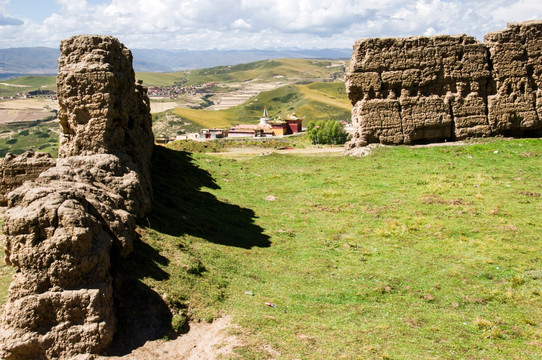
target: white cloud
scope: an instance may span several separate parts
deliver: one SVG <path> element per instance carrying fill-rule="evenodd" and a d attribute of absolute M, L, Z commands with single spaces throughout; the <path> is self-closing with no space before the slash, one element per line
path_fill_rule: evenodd
<path fill-rule="evenodd" d="M 10 16 L 9 15 L 5 9 L 5 5 L 7 4 L 7 0 L 3 0 L 1 1 L 0 2 L 0 27 L 9 26 L 18 26 L 24 24 L 23 20 Z"/>
<path fill-rule="evenodd" d="M 498 7 L 493 11 L 492 16 L 494 20 L 499 21 L 513 22 L 526 20 L 529 19 L 542 19 L 542 6 L 539 0 L 521 0 L 514 2 L 507 2 L 501 6 Z"/>
<path fill-rule="evenodd" d="M 0 26 L 16 26 L 24 24 L 24 23 L 22 20 L 15 18 L 7 16 L 1 15 L 0 13 Z"/>
<path fill-rule="evenodd" d="M 249 23 L 242 19 L 237 19 L 232 23 L 231 27 L 235 29 L 250 29 L 251 27 L 251 25 Z"/>
<path fill-rule="evenodd" d="M 295 48 L 351 47 L 355 40 L 364 37 L 401 36 L 467 33 L 481 39 L 485 33 L 505 28 L 507 22 L 542 18 L 542 9 L 537 0 L 478 0 L 474 1 L 452 0 L 419 0 L 415 1 L 383 0 L 372 2 L 361 0 L 226 0 L 219 1 L 207 0 L 112 0 L 108 1 L 56 0 L 61 9 L 47 17 L 41 24 L 26 20 L 18 26 L 0 26 L 0 47 L 45 45 L 56 47 L 61 39 L 77 34 L 90 33 L 110 34 L 116 36 L 130 48 L 207 49 L 215 48 L 234 49 L 261 48 Z M 10 19 L 10 15 L 4 11 L 6 0 L 0 0 L 0 16 Z"/>

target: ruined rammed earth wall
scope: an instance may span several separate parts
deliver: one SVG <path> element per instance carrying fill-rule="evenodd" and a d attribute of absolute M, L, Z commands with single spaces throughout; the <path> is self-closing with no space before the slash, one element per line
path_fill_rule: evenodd
<path fill-rule="evenodd" d="M 108 36 L 78 36 L 62 41 L 57 82 L 61 133 L 59 157 L 55 164 L 44 163 L 39 155 L 3 160 L 5 183 L 21 183 L 20 179 L 9 174 L 21 172 L 28 180 L 7 195 L 7 208 L 4 215 L 3 236 L 6 263 L 17 269 L 10 287 L 0 326 L 0 358 L 7 360 L 69 359 L 79 354 L 97 354 L 108 348 L 116 331 L 117 319 L 111 264 L 112 257 L 119 258 L 131 252 L 136 234 L 135 218 L 143 216 L 151 209 L 150 161 L 153 145 L 148 97 L 144 88 L 135 81 L 131 52 L 115 38 Z M 37 176 L 37 171 L 26 171 L 29 163 L 46 170 Z"/>
<path fill-rule="evenodd" d="M 348 95 L 353 105 L 352 119 L 355 130 L 353 138 L 346 146 L 347 150 L 372 143 L 395 144 L 408 144 L 420 142 L 431 142 L 497 135 L 542 135 L 542 94 L 540 88 L 542 77 L 542 20 L 517 24 L 510 24 L 506 30 L 487 34 L 484 44 L 467 35 L 426 37 L 365 39 L 355 42 L 352 59 L 345 78 Z"/>

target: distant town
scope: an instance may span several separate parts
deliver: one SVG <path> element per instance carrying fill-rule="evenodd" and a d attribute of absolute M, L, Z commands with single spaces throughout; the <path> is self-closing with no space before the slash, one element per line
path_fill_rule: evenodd
<path fill-rule="evenodd" d="M 208 129 L 203 129 L 198 133 L 190 133 L 168 138 L 162 137 L 158 137 L 154 140 L 159 144 L 165 144 L 177 140 L 188 140 L 203 141 L 224 138 L 230 138 L 253 137 L 257 138 L 270 137 L 279 137 L 298 133 L 302 132 L 302 119 L 297 116 L 295 112 L 283 119 L 281 118 L 271 119 L 266 107 L 257 125 L 247 124 L 238 124 L 226 129 L 220 129 L 216 128 Z"/>
<path fill-rule="evenodd" d="M 28 99 L 36 97 L 41 97 L 54 100 L 57 100 L 57 95 L 56 91 L 48 90 L 35 90 L 24 93 L 26 92 L 21 92 L 11 96 L 4 96 L 0 97 L 0 100 L 4 100 L 13 99 L 11 100 L 20 99 Z"/>
<path fill-rule="evenodd" d="M 180 95 L 187 94 L 194 95 L 200 93 L 209 93 L 211 88 L 218 86 L 217 82 L 212 82 L 199 85 L 183 86 L 182 83 L 177 82 L 173 85 L 169 86 L 152 86 L 148 88 L 148 95 L 150 98 L 155 97 L 165 97 L 173 99 Z"/>

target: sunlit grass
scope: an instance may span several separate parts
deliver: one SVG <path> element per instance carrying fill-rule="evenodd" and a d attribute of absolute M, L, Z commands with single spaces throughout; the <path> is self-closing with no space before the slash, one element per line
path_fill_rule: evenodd
<path fill-rule="evenodd" d="M 276 358 L 293 359 L 539 359 L 542 355 L 542 267 L 540 258 L 542 194 L 542 139 L 522 140 L 493 140 L 461 146 L 429 147 L 425 148 L 397 147 L 377 148 L 372 155 L 362 158 L 282 155 L 276 154 L 239 159 L 161 150 L 155 155 L 162 160 L 154 165 L 155 205 L 146 227 L 140 229 L 143 240 L 151 246 L 154 272 L 142 279 L 171 305 L 177 322 L 184 317 L 209 320 L 228 313 L 240 327 L 234 331 L 244 344 L 233 357 L 248 359 Z M 135 268 L 149 266 L 139 262 Z"/>
<path fill-rule="evenodd" d="M 217 205 L 211 217 L 202 213 L 200 220 L 210 228 L 160 242 L 162 255 L 172 259 L 189 250 L 206 270 L 188 285 L 171 265 L 163 270 L 172 274 L 170 281 L 152 283 L 159 289 L 180 289 L 195 318 L 206 318 L 229 313 L 242 328 L 238 333 L 246 345 L 237 352 L 241 358 L 265 358 L 276 352 L 280 358 L 305 358 L 316 359 L 345 358 L 393 359 L 466 358 L 473 359 L 504 358 L 535 359 L 541 357 L 542 315 L 540 248 L 540 221 L 542 182 L 540 163 L 542 153 L 540 140 L 499 141 L 456 147 L 413 148 L 407 147 L 381 148 L 366 158 L 309 157 L 272 155 L 240 160 L 194 155 L 195 165 L 211 174 L 220 189 L 201 189 L 222 203 L 254 211 L 253 222 L 260 230 L 239 228 L 240 233 L 222 232 L 227 209 Z M 247 237 L 269 236 L 270 246 L 235 246 L 240 234 Z M 219 234 L 232 239 L 228 244 L 216 243 L 209 234 Z M 168 244 L 172 241 L 181 242 L 183 250 L 176 250 Z M 193 206 L 187 198 L 183 206 Z M 191 214 L 198 217 L 198 206 Z M 272 301 L 277 307 L 265 306 Z"/>

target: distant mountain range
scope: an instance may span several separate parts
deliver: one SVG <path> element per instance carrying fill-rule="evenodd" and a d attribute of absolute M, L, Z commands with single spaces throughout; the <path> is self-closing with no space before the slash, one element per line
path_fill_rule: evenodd
<path fill-rule="evenodd" d="M 234 65 L 268 59 L 287 58 L 350 58 L 352 49 L 290 50 L 211 50 L 199 51 L 183 50 L 133 49 L 135 71 L 156 72 L 169 72 L 212 67 L 223 65 Z M 59 49 L 40 47 L 16 48 L 0 49 L 0 76 L 5 78 L 9 76 L 34 74 L 51 75 L 57 73 L 57 60 L 60 55 Z"/>

